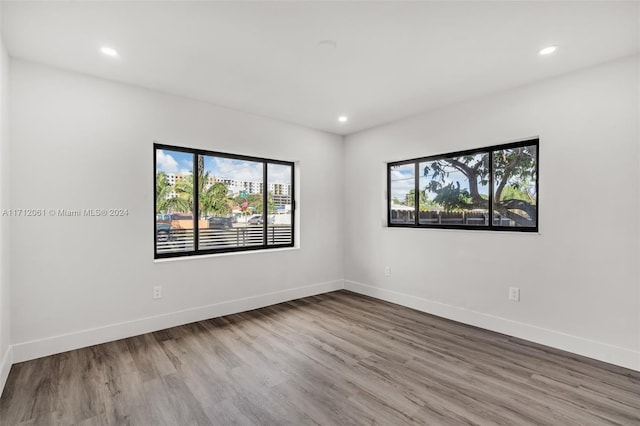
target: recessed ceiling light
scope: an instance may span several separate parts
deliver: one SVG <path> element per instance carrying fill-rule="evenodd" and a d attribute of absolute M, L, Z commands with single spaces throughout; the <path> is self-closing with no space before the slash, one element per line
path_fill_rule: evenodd
<path fill-rule="evenodd" d="M 337 45 L 336 41 L 332 40 L 323 40 L 319 42 L 318 41 L 317 48 L 321 50 L 328 51 L 336 49 Z"/>
<path fill-rule="evenodd" d="M 348 117 L 343 115 L 344 116 L 339 116 L 338 119 L 339 122 L 344 123 L 348 121 Z"/>
<path fill-rule="evenodd" d="M 549 46 L 542 49 L 537 53 L 542 56 L 547 55 L 554 53 L 557 49 L 557 46 Z"/>
<path fill-rule="evenodd" d="M 113 48 L 104 46 L 100 50 L 102 54 L 109 56 L 114 57 L 118 56 L 118 52 L 114 49 Z"/>

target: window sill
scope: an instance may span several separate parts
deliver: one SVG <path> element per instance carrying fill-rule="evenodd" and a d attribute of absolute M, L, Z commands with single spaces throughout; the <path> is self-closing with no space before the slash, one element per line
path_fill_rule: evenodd
<path fill-rule="evenodd" d="M 292 251 L 298 250 L 301 248 L 297 247 L 291 247 L 257 250 L 252 250 L 231 252 L 223 253 L 209 254 L 186 256 L 181 256 L 168 258 L 154 259 L 153 262 L 156 263 L 165 263 L 188 260 L 198 260 L 210 258 L 216 258 L 228 256 L 241 256 L 253 254 L 257 254 Z"/>
<path fill-rule="evenodd" d="M 509 230 L 505 229 L 497 230 L 493 229 L 473 228 L 433 227 L 409 226 L 389 226 L 383 223 L 382 228 L 392 230 L 413 229 L 430 230 L 439 232 L 443 232 L 466 233 L 476 234 L 481 233 L 487 233 L 497 235 L 542 235 L 542 233 L 539 229 L 535 231 Z"/>

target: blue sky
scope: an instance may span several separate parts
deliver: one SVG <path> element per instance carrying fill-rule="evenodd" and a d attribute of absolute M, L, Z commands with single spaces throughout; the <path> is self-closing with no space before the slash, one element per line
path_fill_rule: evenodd
<path fill-rule="evenodd" d="M 158 150 L 156 152 L 156 172 L 175 173 L 187 173 L 192 171 L 193 167 L 193 156 L 194 155 L 176 151 Z"/>
<path fill-rule="evenodd" d="M 205 156 L 204 161 L 205 171 L 211 172 L 210 174 L 219 178 L 225 178 L 246 181 L 261 182 L 263 175 L 263 167 L 262 163 L 218 157 Z M 162 150 L 158 150 L 156 154 L 156 170 L 168 173 L 188 173 L 192 172 L 193 166 L 193 155 L 176 151 Z M 269 164 L 268 169 L 269 183 L 276 183 L 291 184 L 291 168 L 285 165 Z"/>
<path fill-rule="evenodd" d="M 205 172 L 208 172 L 212 175 L 221 178 L 233 179 L 243 181 L 251 181 L 255 182 L 262 181 L 263 173 L 263 164 L 249 161 L 230 159 L 226 158 L 205 156 L 204 161 Z"/>
<path fill-rule="evenodd" d="M 395 198 L 402 202 L 405 198 L 407 193 L 414 188 L 415 182 L 414 177 L 415 173 L 414 164 L 407 164 L 395 168 L 391 170 L 391 191 L 392 199 Z M 459 182 L 461 189 L 465 189 L 469 190 L 469 183 L 465 175 L 452 167 L 448 167 L 449 174 L 444 179 L 443 186 L 453 182 Z M 431 162 L 423 162 L 419 164 L 420 177 L 419 186 L 422 191 L 432 178 L 425 178 L 422 174 L 425 166 Z M 480 185 L 478 187 L 480 194 L 488 194 L 488 185 Z M 427 195 L 430 200 L 433 200 L 436 194 L 428 191 Z M 480 159 L 478 154 L 478 160 Z"/>
<path fill-rule="evenodd" d="M 409 164 L 396 167 L 391 170 L 391 199 L 397 198 L 401 203 L 405 198 L 407 193 L 414 188 L 415 184 L 414 175 L 415 177 L 415 168 L 414 164 Z"/>
<path fill-rule="evenodd" d="M 452 182 L 459 182 L 461 190 L 464 189 L 469 190 L 470 188 L 469 182 L 467 176 L 453 167 L 447 167 L 449 174 L 444 179 L 443 186 L 447 185 Z M 431 177 L 427 178 L 422 175 L 420 177 L 420 186 L 423 190 L 430 181 L 431 181 Z M 487 185 L 481 185 L 479 182 L 478 190 L 481 195 L 488 195 L 489 190 Z M 427 192 L 427 195 L 430 200 L 433 200 L 436 194 L 431 192 Z M 430 162 L 420 163 L 420 169 L 422 173 L 424 167 Z"/>

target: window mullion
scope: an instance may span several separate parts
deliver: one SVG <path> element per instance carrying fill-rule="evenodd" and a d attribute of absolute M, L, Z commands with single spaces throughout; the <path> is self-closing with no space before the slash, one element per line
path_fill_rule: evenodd
<path fill-rule="evenodd" d="M 263 238 L 263 246 L 267 247 L 268 236 L 267 231 L 268 233 L 268 173 L 267 171 L 268 167 L 268 163 L 264 161 L 263 166 L 263 210 L 262 214 Z"/>
<path fill-rule="evenodd" d="M 247 251 L 260 249 L 293 246 L 295 203 L 293 199 L 294 189 L 294 162 L 246 156 L 154 143 L 153 157 L 155 166 L 154 179 L 154 255 L 155 259 L 208 254 Z M 245 212 L 250 205 L 257 214 L 257 204 L 262 202 L 261 226 L 255 226 L 256 222 L 247 218 L 245 226 L 234 226 L 232 209 L 239 205 L 239 199 Z M 274 209 L 274 213 L 291 215 L 289 223 L 286 216 L 279 216 L 277 226 L 271 228 L 273 241 L 269 245 L 269 205 L 270 195 L 274 203 L 292 205 L 289 212 Z M 205 228 L 199 229 L 200 216 L 207 217 Z M 274 188 L 273 194 L 269 194 L 269 182 Z M 243 198 L 238 195 L 247 193 Z M 261 194 L 258 185 L 262 185 Z"/>
<path fill-rule="evenodd" d="M 414 181 L 414 223 L 417 227 L 419 224 L 419 216 L 420 208 L 419 204 L 420 200 L 419 193 L 420 188 L 419 179 L 419 162 L 417 161 L 415 162 Z"/>
<path fill-rule="evenodd" d="M 194 251 L 197 252 L 199 251 L 199 199 L 200 194 L 199 193 L 200 167 L 200 155 L 194 153 L 193 156 L 194 171 L 193 184 L 193 191 L 194 231 Z M 204 170 L 204 158 L 203 161 L 202 167 Z"/>
<path fill-rule="evenodd" d="M 490 150 L 488 154 L 489 156 L 488 162 L 489 172 L 489 191 L 488 195 L 489 219 L 489 229 L 493 229 L 494 225 L 494 192 L 494 185 L 495 181 L 493 171 L 494 155 L 494 151 Z"/>
<path fill-rule="evenodd" d="M 392 226 L 461 229 L 481 229 L 499 231 L 514 231 L 537 232 L 538 220 L 539 138 L 510 143 L 389 163 L 386 168 L 387 176 L 387 225 Z M 424 188 L 429 188 L 427 208 L 431 213 L 425 215 L 424 223 L 420 217 L 420 169 L 424 166 L 432 176 Z M 394 205 L 394 194 L 398 199 L 398 206 Z M 413 184 L 409 183 L 411 172 L 414 180 Z M 493 222 L 497 211 L 498 223 Z M 407 216 L 414 212 L 414 220 Z M 482 211 L 488 210 L 485 216 Z M 413 200 L 414 206 L 409 205 Z"/>
<path fill-rule="evenodd" d="M 393 199 L 391 189 L 391 173 L 392 167 L 390 163 L 388 163 L 387 166 L 387 204 L 386 208 L 387 212 L 387 227 L 392 223 L 392 209 Z"/>

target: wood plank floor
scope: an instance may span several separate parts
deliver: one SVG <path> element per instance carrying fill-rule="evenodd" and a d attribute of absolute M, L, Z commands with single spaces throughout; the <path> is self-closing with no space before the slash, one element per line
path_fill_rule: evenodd
<path fill-rule="evenodd" d="M 471 327 L 345 291 L 338 291 L 248 312 L 200 322 L 13 365 L 0 404 L 0 425 L 182 425 L 404 425 L 413 424 L 442 425 L 640 425 L 640 373 L 620 368 L 495 333 Z"/>

